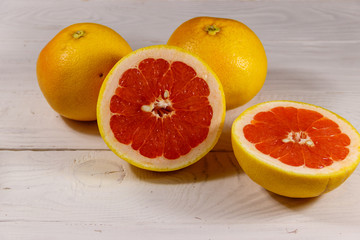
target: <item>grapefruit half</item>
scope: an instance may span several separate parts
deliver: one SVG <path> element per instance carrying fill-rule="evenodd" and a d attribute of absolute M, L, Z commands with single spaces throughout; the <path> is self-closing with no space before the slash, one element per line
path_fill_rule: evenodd
<path fill-rule="evenodd" d="M 157 171 L 170 171 L 183 168 L 197 161 L 210 151 L 217 142 L 223 127 L 225 112 L 225 99 L 221 83 L 211 69 L 197 57 L 179 48 L 162 45 L 138 49 L 121 59 L 108 74 L 101 88 L 97 108 L 97 116 L 99 129 L 102 137 L 111 150 L 121 158 L 140 168 Z"/>
<path fill-rule="evenodd" d="M 341 117 L 323 108 L 309 104 L 289 101 L 270 101 L 253 106 L 243 112 L 234 122 L 232 126 L 232 143 L 235 155 L 244 172 L 254 181 L 266 189 L 280 195 L 297 198 L 314 197 L 334 189 L 345 181 L 355 169 L 360 160 L 360 135 L 352 125 Z"/>

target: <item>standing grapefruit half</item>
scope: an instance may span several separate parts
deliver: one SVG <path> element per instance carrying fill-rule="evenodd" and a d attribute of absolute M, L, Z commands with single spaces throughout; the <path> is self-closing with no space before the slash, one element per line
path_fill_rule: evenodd
<path fill-rule="evenodd" d="M 256 105 L 244 111 L 234 122 L 232 126 L 232 143 L 235 155 L 244 172 L 254 181 L 270 191 L 284 196 L 298 198 L 314 197 L 334 189 L 345 181 L 355 169 L 360 160 L 360 135 L 351 124 L 339 116 L 323 108 L 309 104 L 289 101 L 271 101 Z"/>
<path fill-rule="evenodd" d="M 118 62 L 108 74 L 100 90 L 97 108 L 97 116 L 99 129 L 102 137 L 111 150 L 121 158 L 140 168 L 157 171 L 170 171 L 183 168 L 197 161 L 211 150 L 218 140 L 222 130 L 225 114 L 225 99 L 221 83 L 211 69 L 197 57 L 179 48 L 162 45 L 139 49 L 126 56 Z"/>

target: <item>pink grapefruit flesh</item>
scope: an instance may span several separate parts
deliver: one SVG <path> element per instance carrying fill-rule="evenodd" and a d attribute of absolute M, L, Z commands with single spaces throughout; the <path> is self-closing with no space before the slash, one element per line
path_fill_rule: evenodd
<path fill-rule="evenodd" d="M 197 77 L 196 73 L 193 68 L 182 62 L 178 61 L 172 63 L 160 58 L 158 59 L 148 58 L 141 61 L 138 67 L 127 70 L 121 77 L 119 81 L 119 86 L 111 99 L 110 109 L 113 114 L 110 120 L 111 129 L 117 140 L 121 143 L 130 145 L 134 150 L 138 150 L 141 155 L 150 158 L 154 158 L 159 156 L 163 156 L 168 159 L 176 159 L 185 154 L 205 140 L 208 134 L 213 112 L 211 105 L 209 104 L 208 97 L 210 93 L 208 84 L 201 78 Z M 154 105 L 148 111 L 144 110 L 146 106 Z"/>
<path fill-rule="evenodd" d="M 347 147 L 350 143 L 349 137 L 340 130 L 338 124 L 319 113 L 314 111 L 300 108 L 288 107 L 276 107 L 269 111 L 257 113 L 254 117 L 252 123 L 245 126 L 243 130 L 246 139 L 255 145 L 256 149 L 263 153 L 271 156 L 286 164 L 293 166 L 305 166 L 311 168 L 321 168 L 332 165 L 333 161 L 340 161 L 345 159 L 349 152 Z"/>

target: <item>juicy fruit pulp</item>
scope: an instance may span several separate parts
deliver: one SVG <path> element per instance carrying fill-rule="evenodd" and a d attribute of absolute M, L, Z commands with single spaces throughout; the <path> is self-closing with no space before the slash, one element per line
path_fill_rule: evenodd
<path fill-rule="evenodd" d="M 213 112 L 212 108 L 209 104 L 208 97 L 210 93 L 209 87 L 203 79 L 196 76 L 194 69 L 182 62 L 178 61 L 170 63 L 162 58 L 158 59 L 148 58 L 141 61 L 137 68 L 132 68 L 124 72 L 119 81 L 119 86 L 116 90 L 115 95 L 111 98 L 110 109 L 113 114 L 110 120 L 110 125 L 116 139 L 123 144 L 130 144 L 134 150 L 139 150 L 140 154 L 149 158 L 154 158 L 159 156 L 163 156 L 168 159 L 174 159 L 186 154 L 193 148 L 197 146 L 204 141 L 208 134 Z"/>
<path fill-rule="evenodd" d="M 98 123 L 101 135 L 109 147 L 119 156 L 133 165 L 146 169 L 157 171 L 171 171 L 185 167 L 197 161 L 213 148 L 221 133 L 225 115 L 225 100 L 221 84 L 210 68 L 197 57 L 179 48 L 162 45 L 139 49 L 128 55 L 118 62 L 109 73 L 100 91 L 97 109 Z"/>
<path fill-rule="evenodd" d="M 254 117 L 251 124 L 246 125 L 243 130 L 245 138 L 252 143 L 254 143 L 256 148 L 261 152 L 279 160 L 284 163 L 293 166 L 305 166 L 311 168 L 321 168 L 332 165 L 333 161 L 340 161 L 345 159 L 349 152 L 350 139 L 347 135 L 341 132 L 338 124 L 319 113 L 314 111 L 300 108 L 288 107 L 276 107 L 269 111 L 257 113 Z"/>
<path fill-rule="evenodd" d="M 231 135 L 234 153 L 241 167 L 250 178 L 269 191 L 285 196 L 299 198 L 314 197 L 334 189 L 343 183 L 353 172 L 360 161 L 360 136 L 354 127 L 343 118 L 325 109 L 310 104 L 288 101 L 270 101 L 253 106 L 243 112 L 233 123 Z"/>

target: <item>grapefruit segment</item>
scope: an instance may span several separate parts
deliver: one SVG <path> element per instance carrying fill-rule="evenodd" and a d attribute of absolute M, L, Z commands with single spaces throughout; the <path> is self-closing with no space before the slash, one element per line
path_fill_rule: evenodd
<path fill-rule="evenodd" d="M 133 68 L 126 71 L 123 75 L 119 81 L 119 86 L 116 91 L 116 95 L 117 95 L 128 101 L 136 102 L 140 104 L 144 104 L 143 100 L 144 101 L 146 102 L 146 100 L 150 101 L 154 99 L 155 98 L 151 91 L 151 89 L 148 83 L 141 72 L 137 69 Z"/>
<path fill-rule="evenodd" d="M 303 109 L 298 109 L 298 118 L 299 130 L 302 131 L 307 131 L 308 133 L 308 130 L 311 125 L 311 124 L 315 122 L 323 117 L 321 114 L 314 111 Z"/>
<path fill-rule="evenodd" d="M 298 120 L 297 109 L 290 107 L 285 109 L 284 107 L 277 107 L 270 110 L 273 112 L 275 117 L 279 119 L 285 124 L 293 131 L 297 132 L 299 131 Z"/>
<path fill-rule="evenodd" d="M 154 158 L 163 155 L 164 149 L 164 144 L 163 127 L 163 123 L 161 120 L 154 118 L 148 118 L 155 122 L 152 127 L 147 129 L 145 127 L 142 132 L 149 132 L 144 141 L 142 145 L 140 146 L 139 151 L 141 155 L 151 158 Z M 132 145 L 133 149 L 137 150 L 136 149 L 136 148 Z M 142 131 L 138 131 L 139 133 Z"/>
<path fill-rule="evenodd" d="M 179 169 L 194 163 L 211 150 L 217 141 L 222 129 L 225 113 L 225 102 L 222 87 L 216 76 L 208 66 L 196 57 L 176 47 L 162 46 L 154 46 L 135 51 L 124 58 L 115 65 L 105 80 L 99 95 L 97 113 L 100 132 L 105 142 L 118 156 L 139 167 L 157 171 L 167 171 Z"/>
<path fill-rule="evenodd" d="M 179 92 L 181 92 L 186 85 L 195 77 L 196 77 L 196 73 L 193 68 L 181 62 L 177 61 L 171 64 L 171 70 L 173 78 L 177 81 L 173 81 L 173 85 L 170 91 L 172 95 L 172 96 L 176 96 Z"/>
<path fill-rule="evenodd" d="M 169 118 L 170 119 L 165 119 L 165 143 L 166 141 L 164 152 L 164 157 L 168 159 L 176 159 L 183 155 L 187 153 L 191 150 L 191 148 L 183 138 L 181 134 L 177 131 L 175 123 Z"/>
<path fill-rule="evenodd" d="M 155 126 L 156 122 L 156 119 L 150 116 L 152 115 L 148 114 L 148 118 L 139 118 L 139 123 L 140 123 L 133 133 L 134 133 L 131 140 L 129 144 L 131 143 L 131 147 L 135 150 L 139 150 L 146 141 Z"/>
<path fill-rule="evenodd" d="M 179 118 L 174 117 L 173 121 L 179 134 L 183 137 L 184 141 L 189 144 L 191 148 L 193 148 L 200 144 L 203 140 L 204 141 L 208 134 L 209 130 L 207 126 L 202 126 L 197 125 L 195 128 L 191 123 L 184 121 L 183 121 Z"/>
<path fill-rule="evenodd" d="M 169 67 L 169 63 L 163 59 L 159 59 L 147 58 L 149 59 L 145 59 L 141 62 L 139 64 L 138 68 L 147 83 L 147 86 L 150 91 L 148 91 L 148 93 L 152 92 L 152 95 L 155 97 L 161 95 L 164 91 L 162 84 L 162 79 L 164 74 L 168 71 Z"/>
<path fill-rule="evenodd" d="M 139 115 L 132 116 L 120 115 L 113 115 L 110 119 L 109 125 L 116 139 L 120 142 L 126 144 L 130 144 L 133 138 L 135 132 L 141 125 L 145 120 L 147 116 Z"/>
<path fill-rule="evenodd" d="M 232 143 L 236 157 L 244 171 L 256 182 L 270 191 L 289 197 L 314 197 L 337 187 L 353 172 L 360 160 L 360 135 L 346 120 L 327 110 L 310 104 L 287 101 L 272 101 L 256 105 L 243 112 L 234 122 L 232 128 Z"/>
<path fill-rule="evenodd" d="M 176 102 L 186 100 L 189 98 L 197 96 L 202 98 L 202 96 L 206 97 L 210 94 L 208 86 L 204 80 L 200 78 L 197 77 L 192 79 L 185 85 L 183 87 L 180 91 L 173 91 L 172 94 L 172 100 Z"/>

